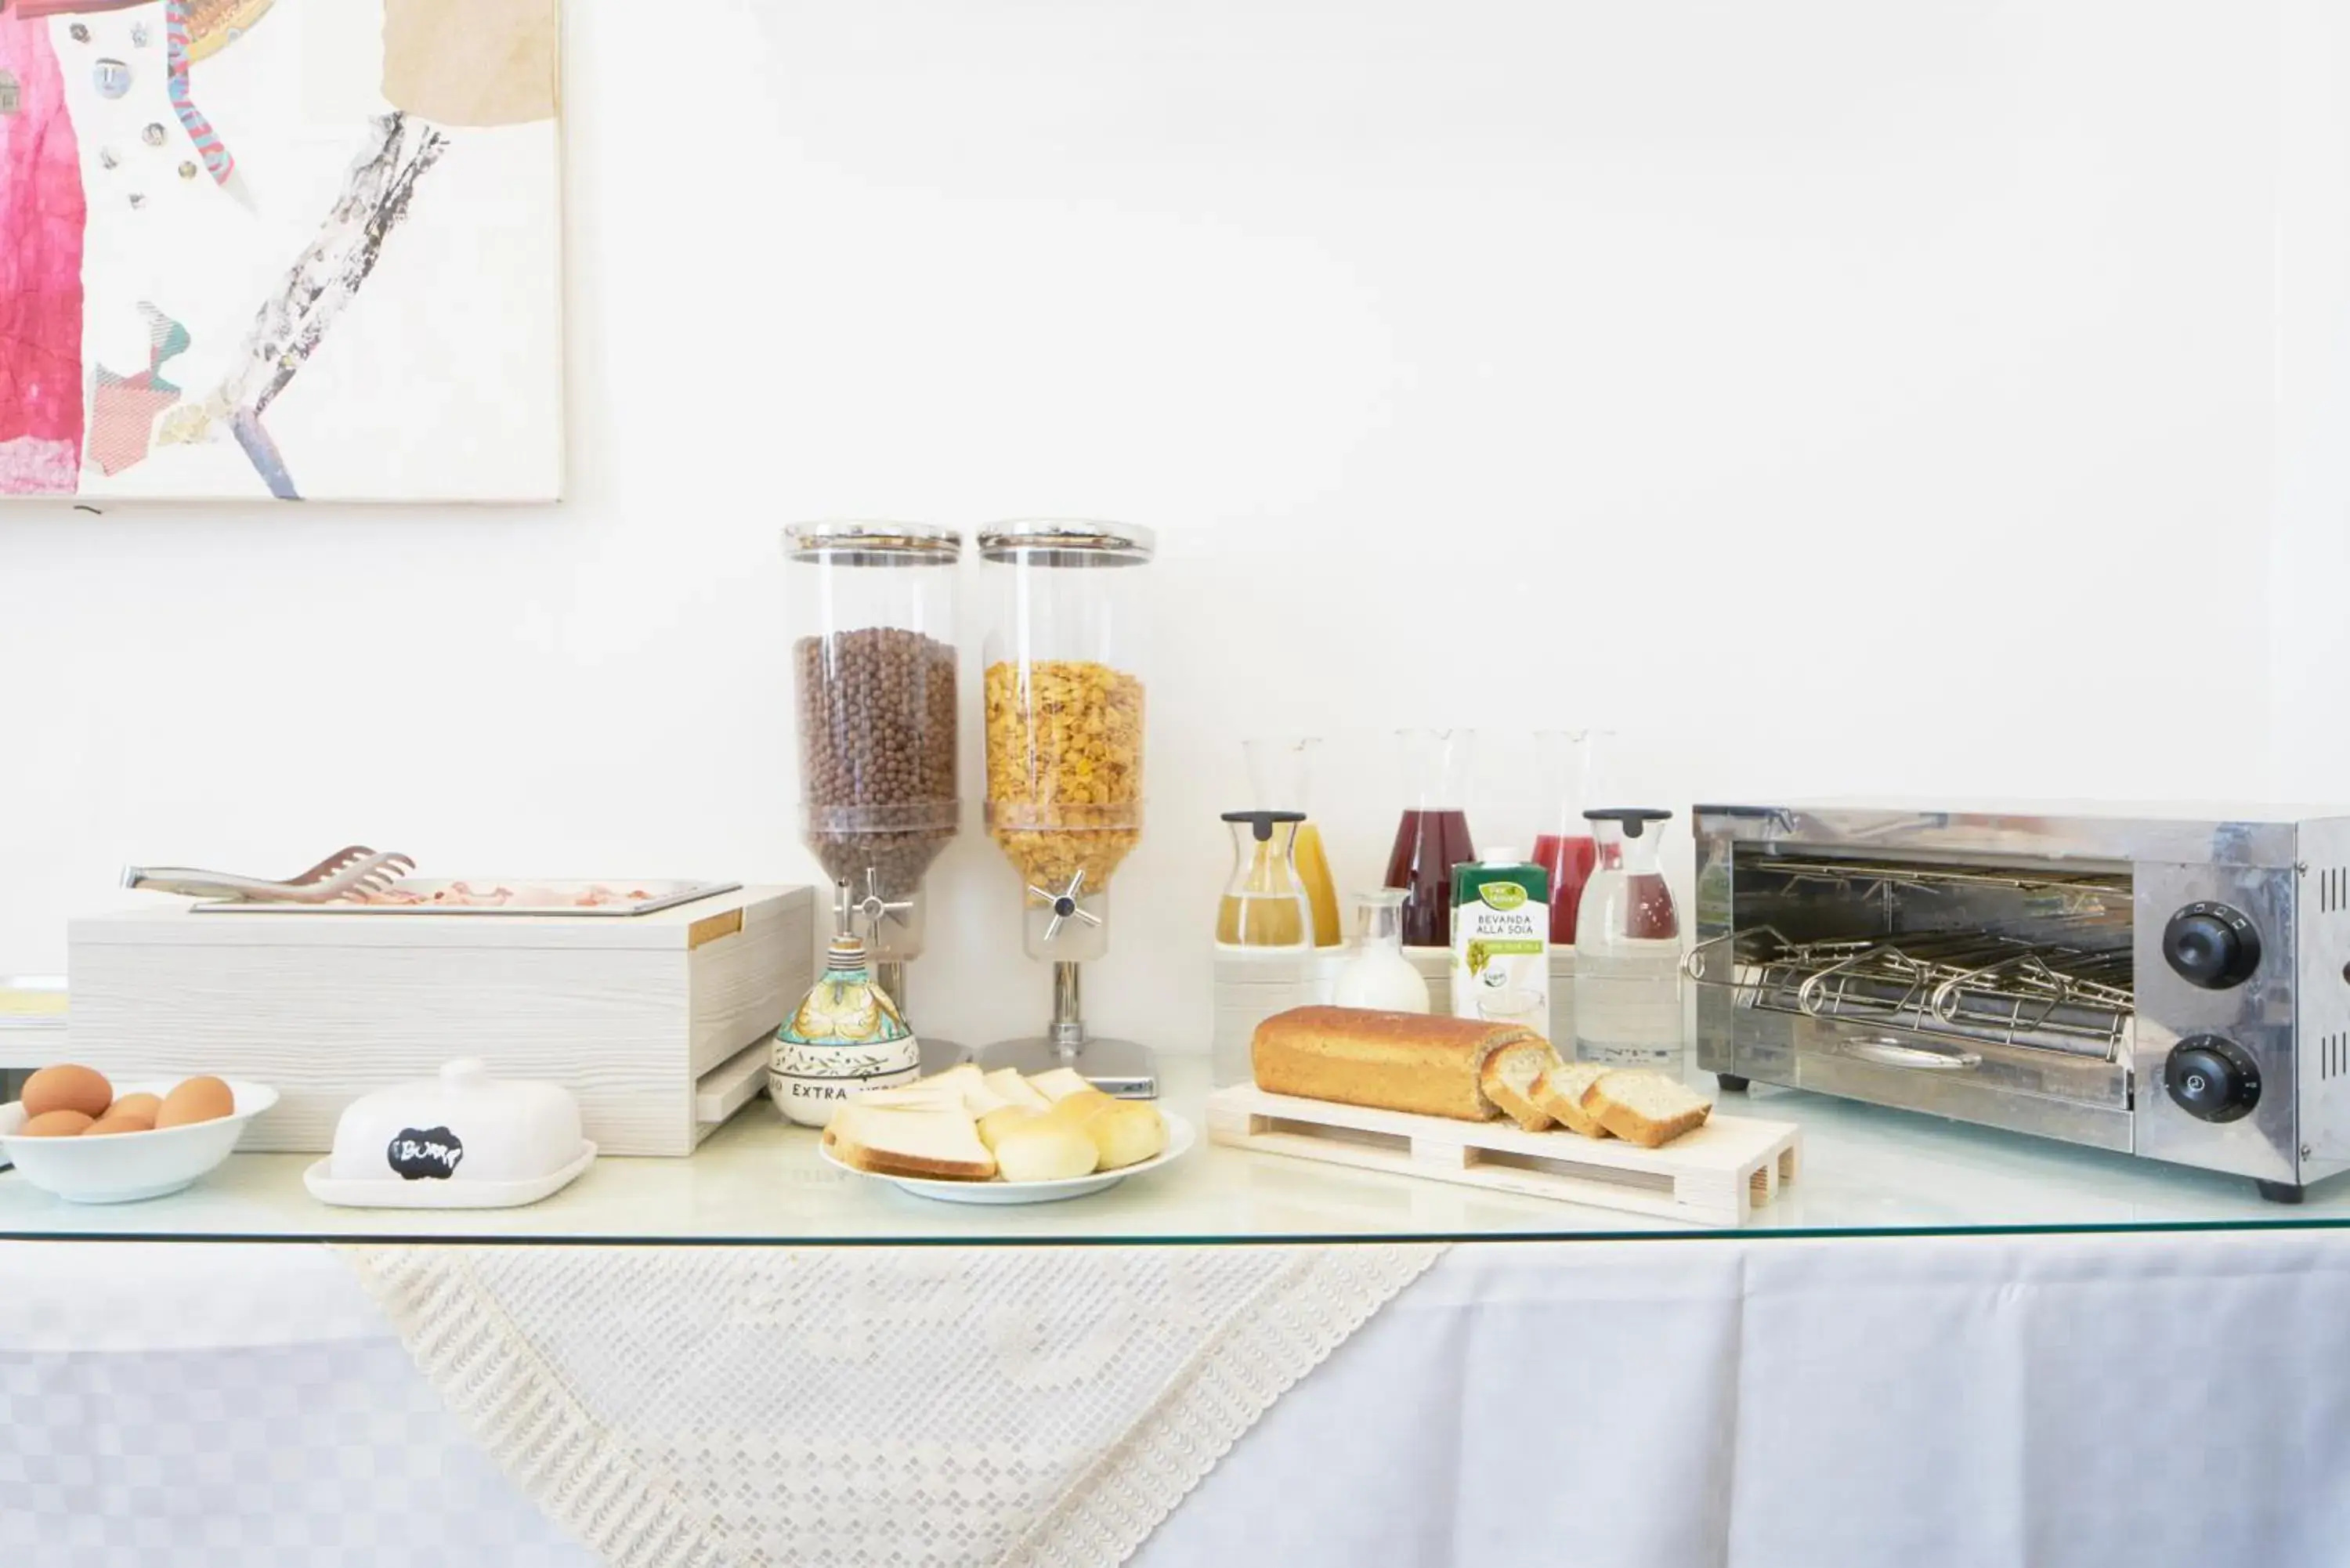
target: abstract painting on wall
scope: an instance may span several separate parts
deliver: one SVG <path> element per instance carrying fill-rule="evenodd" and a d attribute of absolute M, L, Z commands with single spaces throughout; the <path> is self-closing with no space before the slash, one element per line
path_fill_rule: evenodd
<path fill-rule="evenodd" d="M 563 465 L 558 0 L 0 0 L 0 497 L 526 502 L 560 497 Z"/>

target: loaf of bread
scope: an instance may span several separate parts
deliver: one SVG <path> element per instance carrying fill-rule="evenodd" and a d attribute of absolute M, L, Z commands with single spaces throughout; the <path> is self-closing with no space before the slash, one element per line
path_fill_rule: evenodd
<path fill-rule="evenodd" d="M 1259 1024 L 1251 1045 L 1255 1085 L 1267 1092 L 1471 1121 L 1490 1120 L 1499 1109 L 1480 1081 L 1487 1060 L 1503 1048 L 1542 1038 L 1523 1026 L 1422 1014 L 1315 1006 L 1278 1013 Z"/>

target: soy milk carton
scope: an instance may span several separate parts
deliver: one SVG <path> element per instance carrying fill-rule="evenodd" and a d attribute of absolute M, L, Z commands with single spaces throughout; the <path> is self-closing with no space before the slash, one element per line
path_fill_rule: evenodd
<path fill-rule="evenodd" d="M 1542 866 L 1519 860 L 1515 849 L 1497 848 L 1483 861 L 1460 863 L 1452 867 L 1451 1008 L 1455 1016 L 1520 1024 L 1547 1035 L 1549 1026 L 1549 875 Z"/>

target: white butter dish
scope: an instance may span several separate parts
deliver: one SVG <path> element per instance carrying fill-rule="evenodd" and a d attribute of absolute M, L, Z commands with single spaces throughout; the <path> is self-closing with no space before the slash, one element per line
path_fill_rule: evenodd
<path fill-rule="evenodd" d="M 305 1186 L 320 1202 L 352 1207 L 475 1209 L 521 1206 L 546 1198 L 575 1180 L 595 1160 L 596 1147 L 582 1137 L 578 1106 L 573 1096 L 556 1084 L 494 1078 L 480 1060 L 462 1059 L 445 1064 L 437 1079 L 398 1085 L 362 1096 L 346 1108 L 338 1124 L 331 1153 L 305 1171 Z"/>

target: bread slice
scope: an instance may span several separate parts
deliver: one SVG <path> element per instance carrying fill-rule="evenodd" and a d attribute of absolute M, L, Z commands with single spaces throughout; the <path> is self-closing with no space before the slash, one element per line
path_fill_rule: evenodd
<path fill-rule="evenodd" d="M 1096 1086 L 1073 1069 L 1062 1066 L 1039 1075 L 1027 1080 L 1031 1086 L 1052 1101 L 1057 1103 L 1074 1095 L 1090 1091 L 1097 1092 Z"/>
<path fill-rule="evenodd" d="M 1710 1116 L 1712 1105 L 1702 1096 L 1661 1073 L 1638 1068 L 1607 1072 L 1592 1085 L 1584 1096 L 1583 1108 L 1616 1137 L 1646 1148 L 1659 1147 L 1701 1125 Z"/>
<path fill-rule="evenodd" d="M 850 1105 L 887 1106 L 901 1107 L 961 1109 L 964 1104 L 962 1098 L 951 1088 L 918 1082 L 891 1087 L 864 1090 L 837 1103 L 832 1113 L 835 1117 Z"/>
<path fill-rule="evenodd" d="M 972 1116 L 976 1118 L 1002 1106 L 1008 1102 L 988 1083 L 986 1074 L 974 1063 L 965 1062 L 947 1070 L 919 1080 L 914 1086 L 946 1090 L 958 1095 Z"/>
<path fill-rule="evenodd" d="M 1525 1132 L 1544 1132 L 1555 1126 L 1554 1118 L 1534 1099 L 1534 1088 L 1547 1072 L 1563 1066 L 1554 1050 L 1545 1040 L 1529 1039 L 1505 1045 L 1488 1057 L 1480 1071 L 1480 1083 L 1485 1094 Z"/>
<path fill-rule="evenodd" d="M 996 1159 L 981 1141 L 970 1116 L 960 1107 L 875 1105 L 861 1096 L 845 1104 L 826 1128 L 825 1142 L 844 1164 L 876 1174 L 938 1179 L 986 1180 L 997 1175 Z"/>
<path fill-rule="evenodd" d="M 1604 1064 L 1578 1062 L 1564 1064 L 1545 1071 L 1534 1085 L 1532 1097 L 1541 1107 L 1565 1126 L 1585 1136 L 1600 1138 L 1609 1136 L 1606 1127 L 1584 1107 L 1585 1096 L 1595 1083 L 1611 1070 Z"/>
<path fill-rule="evenodd" d="M 1039 1111 L 1047 1110 L 1053 1103 L 1014 1069 L 1007 1067 L 986 1073 L 983 1076 L 986 1086 L 1006 1103 Z"/>

